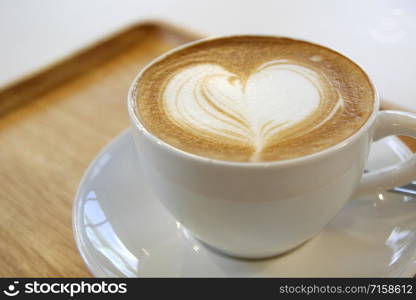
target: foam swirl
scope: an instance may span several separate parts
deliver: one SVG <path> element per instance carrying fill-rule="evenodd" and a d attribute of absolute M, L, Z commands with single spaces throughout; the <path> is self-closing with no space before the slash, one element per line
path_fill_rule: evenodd
<path fill-rule="evenodd" d="M 253 161 L 272 161 L 290 159 L 316 153 L 341 142 L 356 132 L 366 121 L 373 111 L 375 94 L 367 75 L 352 61 L 331 49 L 303 41 L 279 37 L 249 36 L 232 36 L 201 41 L 179 49 L 161 57 L 142 72 L 135 90 L 137 116 L 148 131 L 165 142 L 183 151 L 213 159 L 244 162 Z"/>
<path fill-rule="evenodd" d="M 189 133 L 208 139 L 222 140 L 249 145 L 254 149 L 250 161 L 257 161 L 262 150 L 270 143 L 283 139 L 289 134 L 293 137 L 295 131 L 304 133 L 315 129 L 324 123 L 343 106 L 343 99 L 325 83 L 325 79 L 313 70 L 301 65 L 295 64 L 287 60 L 274 60 L 261 65 L 251 74 L 246 78 L 233 73 L 218 64 L 198 64 L 182 70 L 173 75 L 167 83 L 163 95 L 163 108 L 170 121 Z M 332 94 L 339 98 L 335 101 L 325 101 Z"/>

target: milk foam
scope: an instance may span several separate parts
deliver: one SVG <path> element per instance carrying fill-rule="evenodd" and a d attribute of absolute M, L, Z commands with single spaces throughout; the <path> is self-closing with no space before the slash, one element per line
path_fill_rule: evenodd
<path fill-rule="evenodd" d="M 366 122 L 373 110 L 375 95 L 368 77 L 357 65 L 337 52 L 315 44 L 288 38 L 255 36 L 235 36 L 202 41 L 180 49 L 162 57 L 144 70 L 137 83 L 137 87 L 134 91 L 137 105 L 136 112 L 144 127 L 155 136 L 178 149 L 207 158 L 241 162 L 286 160 L 315 153 L 341 142 L 356 132 Z"/>
<path fill-rule="evenodd" d="M 323 91 L 323 84 L 319 75 L 314 71 L 303 66 L 294 64 L 286 60 L 274 60 L 261 65 L 247 78 L 242 78 L 217 64 L 199 64 L 185 69 L 177 73 L 168 81 L 163 96 L 163 104 L 166 114 L 171 121 L 186 131 L 202 137 L 206 135 L 214 136 L 218 139 L 227 139 L 251 145 L 255 150 L 249 160 L 254 161 L 258 160 L 258 155 L 271 139 L 276 136 L 282 131 L 300 123 L 313 114 L 321 103 Z M 312 127 L 307 125 L 303 131 L 310 131 L 321 125 L 343 106 L 343 100 L 340 96 L 338 102 L 331 110 L 326 112 L 327 116 L 323 121 Z"/>

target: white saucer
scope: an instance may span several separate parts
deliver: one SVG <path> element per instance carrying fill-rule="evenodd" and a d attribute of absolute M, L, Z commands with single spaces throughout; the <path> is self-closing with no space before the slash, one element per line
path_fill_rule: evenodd
<path fill-rule="evenodd" d="M 74 233 L 78 248 L 86 264 L 94 276 L 101 277 L 247 277 L 255 276 L 296 277 L 412 277 L 416 272 L 416 198 L 386 192 L 362 199 L 350 201 L 335 219 L 317 236 L 288 254 L 265 260 L 241 260 L 222 255 L 193 238 L 189 232 L 173 219 L 149 191 L 138 163 L 130 131 L 126 130 L 104 149 L 91 164 L 81 181 L 74 204 L 73 219 Z M 375 168 L 403 160 L 412 153 L 398 138 L 389 137 L 373 145 L 368 168 Z"/>

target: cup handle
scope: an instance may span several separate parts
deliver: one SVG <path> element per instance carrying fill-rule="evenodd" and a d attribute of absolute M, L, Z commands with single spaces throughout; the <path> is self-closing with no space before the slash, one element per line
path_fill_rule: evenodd
<path fill-rule="evenodd" d="M 367 173 L 363 174 L 360 184 L 352 197 L 355 198 L 372 193 L 380 192 L 399 186 L 407 184 L 416 178 L 416 156 L 414 153 L 413 156 L 406 160 L 397 164 Z M 382 111 L 378 112 L 373 139 L 375 141 L 390 135 L 401 135 L 410 136 L 416 138 L 416 115 L 411 113 L 395 111 Z"/>

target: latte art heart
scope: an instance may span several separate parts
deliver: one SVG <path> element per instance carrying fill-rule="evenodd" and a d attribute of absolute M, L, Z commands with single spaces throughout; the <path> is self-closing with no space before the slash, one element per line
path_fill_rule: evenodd
<path fill-rule="evenodd" d="M 160 58 L 143 71 L 133 92 L 136 102 L 136 114 L 142 124 L 149 132 L 170 145 L 184 151 L 204 157 L 229 161 L 250 162 L 283 160 L 299 157 L 318 152 L 341 142 L 356 132 L 366 121 L 373 110 L 375 95 L 368 78 L 356 64 L 335 51 L 307 42 L 285 38 L 254 36 L 237 36 L 207 40 L 186 46 Z"/>
<path fill-rule="evenodd" d="M 302 66 L 293 64 L 283 60 L 275 60 L 262 65 L 252 74 L 245 81 L 237 75 L 216 64 L 203 64 L 194 66 L 181 71 L 171 78 L 167 84 L 163 97 L 163 104 L 166 114 L 171 121 L 187 132 L 207 138 L 224 139 L 250 145 L 254 150 L 250 160 L 254 161 L 258 160 L 258 155 L 271 139 L 281 132 L 304 121 L 316 111 L 321 103 L 323 92 L 323 85 L 319 76 L 313 71 Z M 339 103 L 326 112 L 327 116 L 331 115 L 342 106 L 342 98 L 339 96 Z M 303 132 L 312 130 L 317 127 L 319 123 L 312 127 L 301 128 Z M 310 125 L 306 121 L 305 126 Z"/>

